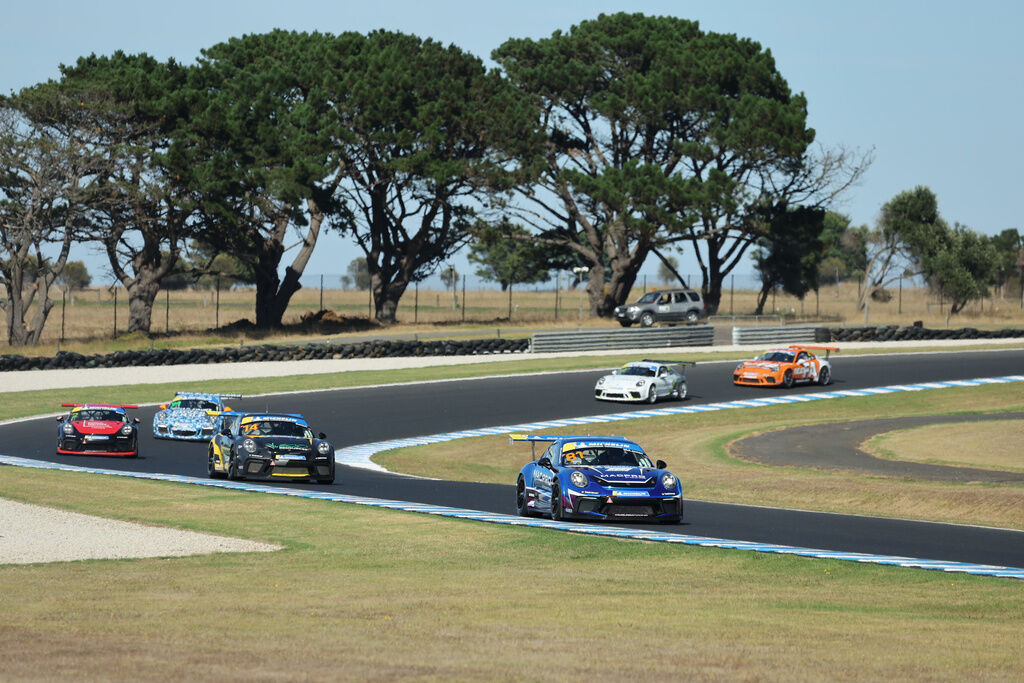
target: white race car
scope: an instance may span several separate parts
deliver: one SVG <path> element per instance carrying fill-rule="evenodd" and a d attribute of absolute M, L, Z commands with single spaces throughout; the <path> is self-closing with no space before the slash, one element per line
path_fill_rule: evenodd
<path fill-rule="evenodd" d="M 599 378 L 595 386 L 595 398 L 599 400 L 622 401 L 642 401 L 653 403 L 662 398 L 684 399 L 687 394 L 686 378 L 682 369 L 695 363 L 687 361 L 642 360 L 628 363 L 611 374 Z"/>

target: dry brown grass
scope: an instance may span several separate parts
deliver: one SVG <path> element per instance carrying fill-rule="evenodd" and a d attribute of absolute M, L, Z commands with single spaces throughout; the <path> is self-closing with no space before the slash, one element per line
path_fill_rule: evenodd
<path fill-rule="evenodd" d="M 417 334 L 430 338 L 445 337 L 456 326 L 477 329 L 488 336 L 517 334 L 517 328 L 580 326 L 579 290 L 560 291 L 557 296 L 553 290 L 512 290 L 513 311 L 509 317 L 509 294 L 495 290 L 469 290 L 457 292 L 460 306 L 453 309 L 451 292 L 410 289 L 401 301 L 397 314 L 400 324 L 386 328 L 387 334 Z M 941 308 L 939 298 L 922 289 L 897 290 L 889 303 L 872 302 L 867 311 L 857 309 L 858 284 L 844 282 L 838 289 L 827 287 L 801 301 L 785 294 L 769 299 L 764 312 L 783 315 L 788 321 L 817 320 L 853 326 L 887 324 L 908 325 L 920 320 L 928 327 L 1024 327 L 1024 310 L 1018 297 L 1012 292 L 971 304 L 959 315 L 947 318 L 948 305 Z M 222 334 L 209 339 L 208 331 L 243 319 L 254 320 L 254 289 L 236 289 L 217 292 L 205 290 L 187 290 L 161 293 L 153 310 L 151 333 L 157 340 L 138 338 L 123 341 L 130 348 L 170 343 L 160 338 L 170 334 L 174 344 L 230 343 L 232 339 L 257 337 L 243 333 Z M 116 328 L 122 336 L 127 328 L 128 312 L 125 291 L 118 290 L 116 308 L 110 288 L 93 288 L 72 293 L 63 307 L 60 292 L 55 293 L 57 303 L 46 324 L 42 340 L 44 349 L 54 349 L 62 338 L 62 347 L 90 353 L 89 340 L 112 340 Z M 283 322 L 295 326 L 304 314 L 326 308 L 342 316 L 367 319 L 373 316 L 368 292 L 332 289 L 303 289 L 295 294 Z M 725 289 L 719 311 L 721 315 L 747 315 L 756 307 L 756 291 Z M 582 326 L 599 328 L 616 327 L 614 321 L 590 318 L 584 309 Z M 642 288 L 635 288 L 629 300 L 640 297 Z"/>
<path fill-rule="evenodd" d="M 792 425 L 837 420 L 868 419 L 882 414 L 890 417 L 963 412 L 966 405 L 973 412 L 1000 412 L 1024 409 L 1024 387 L 1020 383 L 994 386 L 939 390 L 788 405 L 633 420 L 580 427 L 587 433 L 620 435 L 639 441 L 653 458 L 664 459 L 681 478 L 687 498 L 702 500 L 995 526 L 1024 529 L 1023 487 L 1014 485 L 952 484 L 880 477 L 789 467 L 776 467 L 744 462 L 731 456 L 728 445 L 733 440 L 763 431 Z M 424 476 L 496 483 L 512 483 L 521 466 L 529 460 L 529 448 L 509 445 L 507 435 L 460 440 L 381 453 L 373 459 L 391 470 Z M 984 434 L 975 434 L 981 443 L 996 441 L 1019 444 L 1013 433 L 1003 433 L 1003 421 L 976 425 Z"/>
<path fill-rule="evenodd" d="M 936 464 L 1024 472 L 1024 420 L 1007 420 L 978 423 L 944 424 L 898 430 L 877 435 L 866 441 L 862 446 L 867 451 L 878 457 Z"/>

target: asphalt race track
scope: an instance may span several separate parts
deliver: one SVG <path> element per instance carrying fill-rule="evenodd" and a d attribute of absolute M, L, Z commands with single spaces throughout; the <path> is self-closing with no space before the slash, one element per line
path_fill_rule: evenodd
<path fill-rule="evenodd" d="M 236 409 L 303 413 L 317 431 L 324 431 L 337 447 L 468 429 L 645 409 L 651 406 L 597 402 L 591 397 L 594 383 L 602 370 L 334 390 L 266 396 L 231 401 Z M 632 525 L 664 532 L 862 553 L 891 555 L 1024 568 L 1024 532 L 1018 531 L 756 507 L 687 500 L 684 524 L 677 526 Z M 988 350 L 984 351 L 833 357 L 835 383 L 828 387 L 797 385 L 789 394 L 1024 374 L 1024 350 Z M 151 424 L 155 406 L 135 411 L 141 418 L 140 458 L 131 460 L 99 456 L 57 456 L 54 451 L 57 424 L 52 417 L 0 424 L 0 454 L 100 468 L 206 477 L 206 445 L 152 439 Z M 514 486 L 425 480 L 339 466 L 336 485 L 280 484 L 300 488 L 335 491 L 351 495 L 450 506 L 499 513 L 514 512 Z M 703 363 L 688 369 L 689 404 L 714 403 L 775 395 L 784 390 L 734 387 L 730 380 L 735 361 Z M 87 402 L 91 398 L 78 388 L 62 399 L 69 402 Z M 842 398 L 818 403 L 822 411 L 834 410 Z M 599 434 L 602 425 L 590 425 L 588 431 Z M 657 454 L 673 466 L 671 454 Z M 680 448 L 685 447 L 685 434 L 680 434 Z M 677 471 L 685 486 L 687 474 Z M 524 464 L 528 459 L 528 449 L 523 449 Z"/>

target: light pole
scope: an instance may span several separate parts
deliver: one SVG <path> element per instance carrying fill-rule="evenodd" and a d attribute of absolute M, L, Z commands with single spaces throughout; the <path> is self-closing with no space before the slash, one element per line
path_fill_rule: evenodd
<path fill-rule="evenodd" d="M 581 288 L 579 292 L 579 328 L 582 329 L 583 311 L 583 289 Z M 588 267 L 579 266 L 573 268 L 573 273 L 577 275 L 578 280 L 583 281 L 581 276 L 586 274 L 590 271 Z"/>

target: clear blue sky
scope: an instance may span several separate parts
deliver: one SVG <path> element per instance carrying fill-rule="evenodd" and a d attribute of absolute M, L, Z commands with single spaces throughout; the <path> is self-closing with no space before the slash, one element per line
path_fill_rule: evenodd
<path fill-rule="evenodd" d="M 489 61 L 490 52 L 510 37 L 542 38 L 604 12 L 633 11 L 654 15 L 674 15 L 700 22 L 702 29 L 752 38 L 770 50 L 793 91 L 807 94 L 811 122 L 821 143 L 875 151 L 875 161 L 861 185 L 852 189 L 840 209 L 857 224 L 873 223 L 882 204 L 899 191 L 926 184 L 936 193 L 944 217 L 990 235 L 1009 227 L 1022 228 L 1020 195 L 1024 189 L 1022 120 L 1024 116 L 1024 39 L 1024 4 L 1009 0 L 817 1 L 692 0 L 623 2 L 547 0 L 425 2 L 412 0 L 374 2 L 338 0 L 179 0 L 169 3 L 121 0 L 94 0 L 88 3 L 61 1 L 5 3 L 0 58 L 0 92 L 7 93 L 59 75 L 58 66 L 90 53 L 109 54 L 118 49 L 191 63 L 202 49 L 232 37 L 277 28 L 335 33 L 386 28 L 454 44 Z M 339 274 L 359 250 L 337 237 L 319 245 L 306 274 Z M 71 257 L 86 260 L 95 276 L 100 274 L 102 260 L 82 252 Z M 651 260 L 644 270 L 653 276 L 657 267 Z"/>

